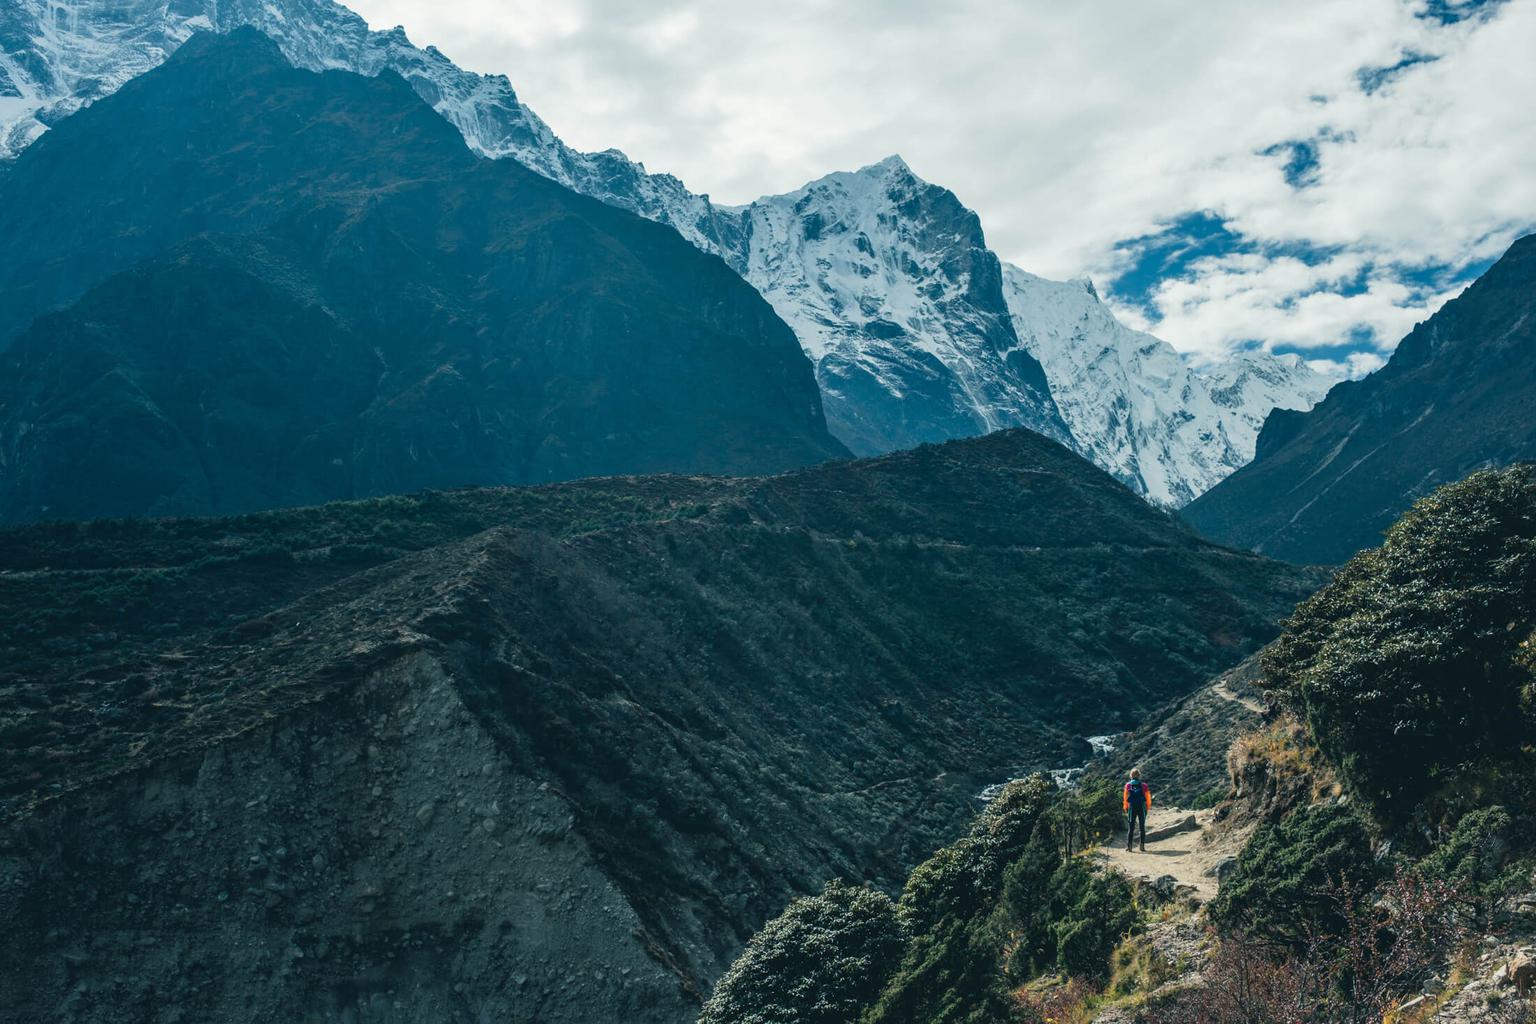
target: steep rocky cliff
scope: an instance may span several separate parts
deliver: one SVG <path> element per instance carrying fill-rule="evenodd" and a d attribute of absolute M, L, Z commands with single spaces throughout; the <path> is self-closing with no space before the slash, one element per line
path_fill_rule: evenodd
<path fill-rule="evenodd" d="M 1266 416 L 1281 410 L 1306 410 L 1323 397 L 1335 381 L 1315 371 L 1294 354 L 1276 356 L 1261 350 L 1245 351 L 1199 368 L 1165 341 L 1122 325 L 1102 302 L 1090 281 L 1054 282 L 1004 264 L 1004 290 L 1020 344 L 1040 362 L 1054 400 L 1080 453 L 1150 500 L 1169 507 L 1181 507 L 1251 459 Z"/>

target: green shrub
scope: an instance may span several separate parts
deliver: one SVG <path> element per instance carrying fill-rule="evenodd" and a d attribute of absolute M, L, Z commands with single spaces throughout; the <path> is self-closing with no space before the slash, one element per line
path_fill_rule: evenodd
<path fill-rule="evenodd" d="M 848 1024 L 875 1001 L 902 956 L 908 939 L 891 900 L 881 892 L 832 881 L 819 895 L 797 899 L 779 916 L 757 933 L 719 982 L 699 1017 L 700 1024 Z"/>
<path fill-rule="evenodd" d="M 1002 888 L 993 923 L 996 934 L 1011 938 L 1011 950 L 1005 966 L 1010 979 L 1017 983 L 1025 982 L 1055 968 L 1058 958 L 1058 946 L 1053 913 L 1057 906 L 1053 896 L 1053 881 L 1063 862 L 1056 834 L 1044 827 L 1015 861 L 1004 872 Z"/>
<path fill-rule="evenodd" d="M 1478 885 L 1494 880 L 1508 860 L 1514 826 L 1513 820 L 1505 808 L 1494 806 L 1470 812 L 1463 816 L 1448 838 L 1418 864 L 1417 870 L 1427 876 L 1447 881 Z"/>
<path fill-rule="evenodd" d="M 1048 884 L 1053 896 L 1051 914 L 1056 950 L 1056 967 L 1074 977 L 1100 978 L 1109 972 L 1111 954 L 1136 922 L 1136 911 L 1132 888 L 1122 875 L 1109 871 L 1094 871 L 1079 858 L 1062 863 Z"/>
<path fill-rule="evenodd" d="M 930 931 L 915 938 L 898 972 L 864 1020 L 864 1024 L 992 1024 L 1009 1019 L 1012 1006 L 1000 983 L 998 946 L 980 921 L 949 918 Z"/>
<path fill-rule="evenodd" d="M 1225 799 L 1229 791 L 1229 787 L 1225 784 L 1220 784 L 1196 796 L 1191 802 L 1190 807 L 1195 810 L 1202 810 L 1215 807 Z"/>
<path fill-rule="evenodd" d="M 1383 547 L 1355 556 L 1331 584 L 1297 608 L 1284 633 L 1263 656 L 1266 673 L 1282 700 L 1304 719 L 1324 753 L 1338 766 L 1349 789 L 1388 825 L 1444 813 L 1437 796 L 1466 774 L 1517 758 L 1522 740 L 1531 734 L 1529 647 L 1522 647 L 1536 612 L 1536 469 L 1524 465 L 1500 472 L 1479 472 L 1418 501 L 1388 533 Z"/>
<path fill-rule="evenodd" d="M 1241 852 L 1231 877 L 1223 882 L 1210 907 L 1210 918 L 1226 931 L 1243 936 L 1266 938 L 1295 946 L 1305 944 L 1311 928 L 1335 936 L 1343 925 L 1336 893 L 1341 886 L 1359 892 L 1369 890 L 1379 877 L 1363 822 L 1351 808 L 1337 804 L 1323 804 L 1297 810 L 1277 823 L 1262 825 Z"/>
<path fill-rule="evenodd" d="M 1420 879 L 1450 883 L 1455 886 L 1457 894 L 1481 915 L 1491 911 L 1502 897 L 1528 885 L 1532 867 L 1527 852 L 1531 845 L 1530 827 L 1518 821 L 1503 806 L 1493 806 L 1466 813 L 1448 837 L 1413 867 L 1413 875 Z"/>
<path fill-rule="evenodd" d="M 1043 774 L 1009 783 L 976 819 L 968 835 L 939 851 L 910 874 L 900 901 L 904 919 L 915 933 L 929 930 L 948 917 L 967 919 L 977 916 L 995 896 L 1006 866 L 1028 847 L 1042 818 L 1051 808 L 1056 795 L 1055 787 Z"/>
<path fill-rule="evenodd" d="M 1068 854 L 1085 849 L 1107 837 L 1124 830 L 1125 818 L 1121 804 L 1122 798 L 1121 785 L 1113 779 L 1096 779 L 1085 782 L 1080 788 L 1060 794 L 1052 810 L 1055 830 L 1062 841 L 1064 853 Z"/>
<path fill-rule="evenodd" d="M 939 851 L 912 871 L 904 887 L 900 903 L 903 920 L 915 931 L 927 931 L 948 917 L 968 918 L 978 913 L 997 862 L 984 839 L 973 836 L 966 836 Z"/>

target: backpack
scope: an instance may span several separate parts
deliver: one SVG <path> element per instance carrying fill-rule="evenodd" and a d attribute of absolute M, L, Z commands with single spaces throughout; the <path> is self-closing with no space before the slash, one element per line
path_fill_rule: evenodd
<path fill-rule="evenodd" d="M 1134 812 L 1138 810 L 1145 810 L 1146 804 L 1146 788 L 1144 783 L 1139 780 L 1134 780 L 1127 783 L 1126 792 L 1130 810 Z"/>

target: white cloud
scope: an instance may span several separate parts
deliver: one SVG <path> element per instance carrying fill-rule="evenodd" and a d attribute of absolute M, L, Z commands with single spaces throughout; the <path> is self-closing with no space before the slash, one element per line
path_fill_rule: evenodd
<path fill-rule="evenodd" d="M 1311 265 L 1296 257 L 1241 254 L 1206 258 L 1195 263 L 1187 276 L 1163 281 L 1153 297 L 1161 316 L 1156 328 L 1182 340 L 1187 350 L 1213 354 L 1239 344 L 1256 343 L 1302 350 L 1354 343 L 1389 350 L 1414 324 L 1426 318 L 1451 294 L 1437 292 L 1427 296 L 1401 281 L 1389 271 L 1374 269 L 1359 253 L 1346 253 Z M 1370 338 L 1355 337 L 1362 329 L 1373 332 Z"/>
<path fill-rule="evenodd" d="M 1415 16 L 1423 0 L 1085 0 L 1079 3 L 883 0 L 780 0 L 770 5 L 697 0 L 515 0 L 357 0 L 353 5 L 377 27 L 404 23 L 416 43 L 434 43 L 465 67 L 508 75 L 524 100 L 572 145 L 593 150 L 614 146 L 724 202 L 740 202 L 899 151 L 920 175 L 951 188 L 981 215 L 991 245 L 1004 257 L 1043 275 L 1113 277 L 1125 260 L 1116 243 L 1151 233 L 1188 210 L 1213 210 L 1251 242 L 1326 248 L 1332 255 L 1319 268 L 1284 259 L 1256 262 L 1231 253 L 1203 261 L 1156 292 L 1156 331 L 1183 349 L 1210 352 L 1250 339 L 1305 348 L 1344 344 L 1366 332 L 1384 350 L 1444 296 L 1414 285 L 1411 269 L 1488 260 L 1536 220 L 1536 124 L 1528 98 L 1536 94 L 1536 0 L 1508 0 L 1489 17 L 1445 26 Z M 1287 185 L 1275 144 L 1315 139 L 1320 163 L 1308 188 Z M 1406 51 L 1431 56 L 1367 95 L 1355 79 L 1360 68 L 1392 66 Z M 1328 293 L 1352 266 L 1368 286 L 1353 294 Z"/>
<path fill-rule="evenodd" d="M 1378 353 L 1370 351 L 1351 352 L 1345 359 L 1310 359 L 1306 362 L 1317 372 L 1328 377 L 1357 379 L 1377 370 L 1386 363 L 1386 358 Z"/>

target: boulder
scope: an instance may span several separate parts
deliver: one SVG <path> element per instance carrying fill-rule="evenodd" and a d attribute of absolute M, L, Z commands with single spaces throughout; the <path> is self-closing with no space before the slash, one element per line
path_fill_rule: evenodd
<path fill-rule="evenodd" d="M 1199 825 L 1194 815 L 1189 815 L 1174 823 L 1146 832 L 1145 842 L 1154 842 L 1184 833 L 1199 830 Z"/>
<path fill-rule="evenodd" d="M 1215 878 L 1219 884 L 1231 875 L 1239 860 L 1234 856 L 1228 856 L 1223 858 L 1206 871 L 1206 876 Z"/>

